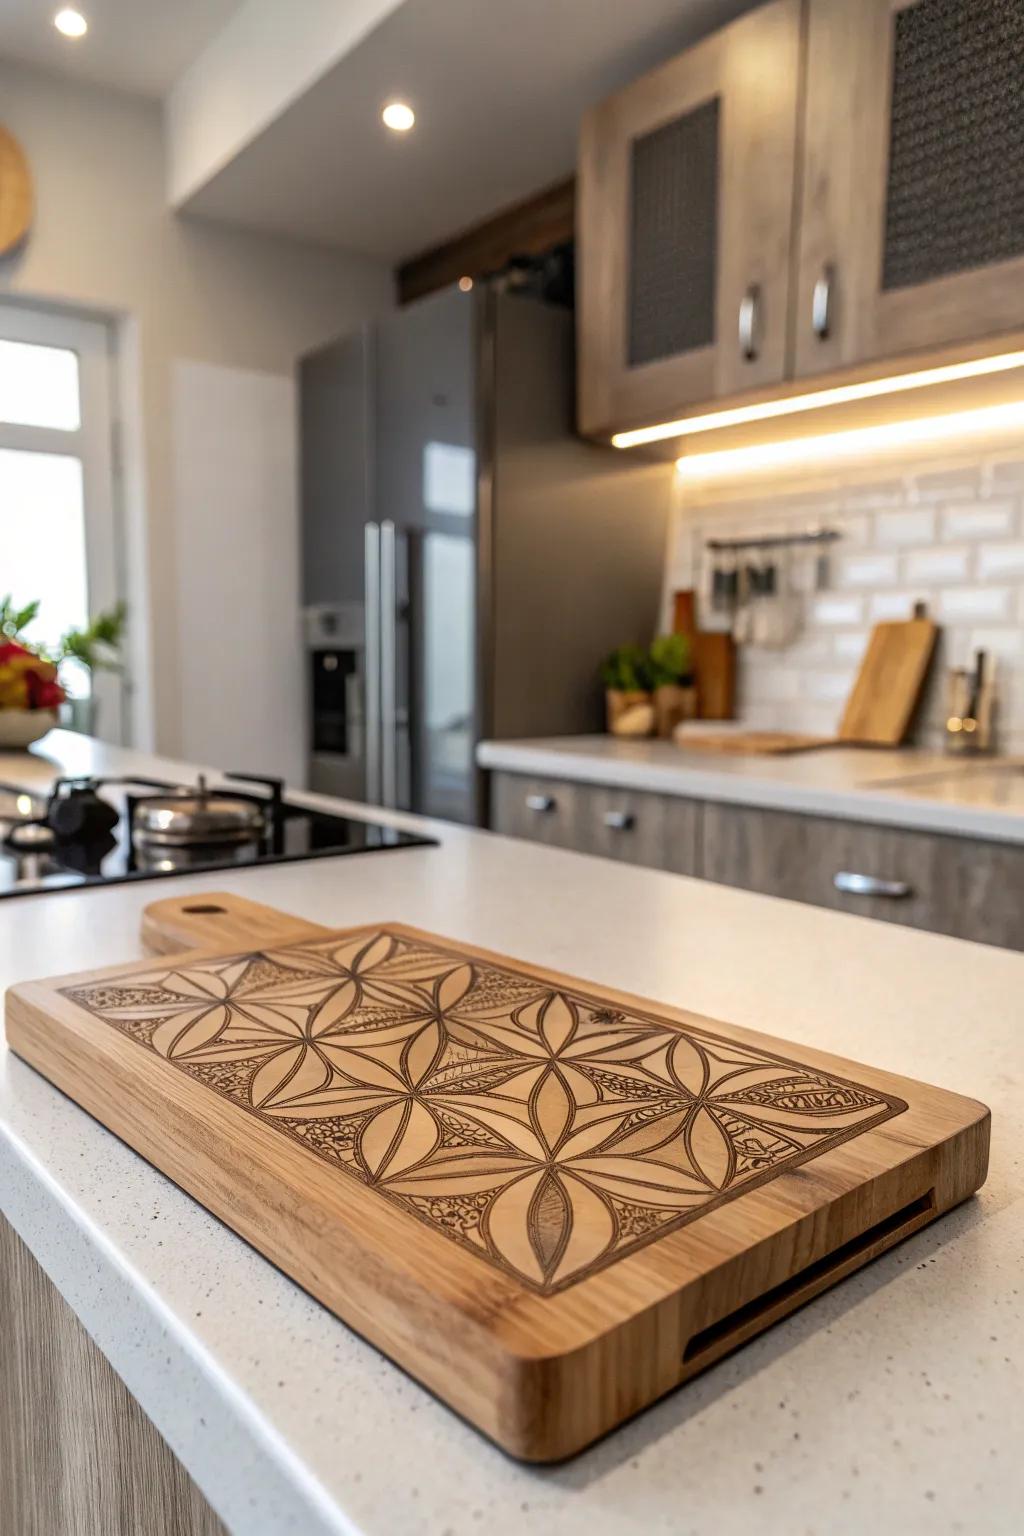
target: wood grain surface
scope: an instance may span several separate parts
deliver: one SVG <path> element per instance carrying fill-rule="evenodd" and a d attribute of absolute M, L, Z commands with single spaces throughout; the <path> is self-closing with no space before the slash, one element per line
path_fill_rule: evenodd
<path fill-rule="evenodd" d="M 558 1460 L 576 1450 L 974 1190 L 985 1176 L 989 1114 L 975 1101 L 388 922 L 338 933 L 260 942 L 15 987 L 7 996 L 7 1036 L 14 1049 L 514 1456 Z M 208 916 L 221 936 L 225 910 Z M 203 900 L 230 910 L 231 896 Z"/>
<path fill-rule="evenodd" d="M 31 174 L 26 157 L 19 143 L 7 129 L 0 125 L 0 257 L 10 252 L 23 241 L 31 225 L 34 205 Z"/>
<path fill-rule="evenodd" d="M 837 733 L 841 743 L 897 747 L 905 738 L 926 678 L 938 635 L 937 626 L 930 619 L 921 619 L 875 624 Z"/>
<path fill-rule="evenodd" d="M 12 1227 L 0 1217 L 0 1530 L 7 1536 L 228 1536 L 225 1527 Z"/>
<path fill-rule="evenodd" d="M 777 0 L 717 31 L 588 112 L 582 122 L 577 186 L 579 431 L 596 436 L 678 415 L 687 405 L 779 382 L 786 376 L 791 274 L 792 209 L 796 180 L 802 7 L 799 0 Z M 634 141 L 717 97 L 722 103 L 715 238 L 717 251 L 714 342 L 637 366 L 630 366 L 627 332 L 631 225 L 631 169 Z M 739 305 L 753 285 L 759 292 L 759 336 L 755 356 L 746 358 L 738 342 Z"/>

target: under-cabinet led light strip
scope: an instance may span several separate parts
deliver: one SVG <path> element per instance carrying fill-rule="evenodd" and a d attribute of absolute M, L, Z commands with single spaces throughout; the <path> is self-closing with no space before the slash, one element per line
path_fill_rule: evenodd
<path fill-rule="evenodd" d="M 1024 350 L 991 357 L 981 358 L 905 374 L 819 390 L 785 399 L 767 401 L 718 411 L 615 434 L 611 439 L 613 446 L 621 449 L 707 432 L 726 427 L 798 414 L 806 411 L 1024 368 Z"/>
<path fill-rule="evenodd" d="M 801 467 L 860 456 L 873 452 L 988 435 L 1024 427 L 1024 399 L 992 407 L 853 430 L 727 450 L 683 456 L 675 462 L 678 475 L 689 482 L 794 466 Z"/>

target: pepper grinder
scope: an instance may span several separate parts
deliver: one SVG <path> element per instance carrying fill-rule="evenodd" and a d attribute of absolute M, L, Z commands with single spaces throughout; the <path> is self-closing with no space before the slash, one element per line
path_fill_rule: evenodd
<path fill-rule="evenodd" d="M 993 747 L 995 700 L 995 662 L 983 649 L 976 652 L 973 669 L 963 668 L 951 669 L 948 680 L 948 701 L 945 731 L 945 746 L 948 753 L 969 754 L 988 752 Z"/>

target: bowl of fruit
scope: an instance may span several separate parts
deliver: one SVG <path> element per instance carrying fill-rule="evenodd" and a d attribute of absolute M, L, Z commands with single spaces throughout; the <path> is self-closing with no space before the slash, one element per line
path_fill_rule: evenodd
<path fill-rule="evenodd" d="M 64 702 L 66 695 L 58 680 L 57 667 L 24 644 L 0 636 L 0 750 L 24 750 L 58 724 L 58 707 Z"/>

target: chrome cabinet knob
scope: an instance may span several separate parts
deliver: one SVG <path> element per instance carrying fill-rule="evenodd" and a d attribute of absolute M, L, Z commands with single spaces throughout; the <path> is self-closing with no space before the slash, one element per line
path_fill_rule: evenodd
<path fill-rule="evenodd" d="M 913 889 L 909 883 L 898 880 L 888 880 L 858 872 L 840 871 L 835 874 L 833 880 L 834 888 L 844 894 L 877 897 L 889 899 L 904 899 L 913 895 Z"/>

